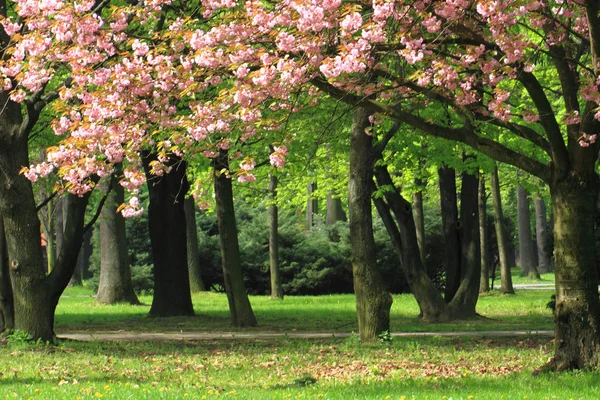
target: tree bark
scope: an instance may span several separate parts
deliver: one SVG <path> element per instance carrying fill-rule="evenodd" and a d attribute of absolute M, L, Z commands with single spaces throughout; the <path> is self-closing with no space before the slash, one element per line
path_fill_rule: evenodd
<path fill-rule="evenodd" d="M 156 317 L 185 316 L 194 314 L 191 298 L 187 262 L 187 250 L 184 205 L 184 199 L 189 187 L 186 175 L 186 166 L 184 162 L 174 157 L 168 162 L 171 172 L 162 176 L 158 176 L 151 174 L 151 162 L 157 160 L 156 155 L 145 150 L 142 154 L 142 159 L 148 183 L 149 197 L 150 202 L 148 212 L 150 235 L 154 265 L 154 294 L 149 316 Z"/>
<path fill-rule="evenodd" d="M 214 183 L 217 219 L 220 239 L 224 284 L 228 299 L 232 322 L 233 326 L 256 326 L 257 322 L 249 300 L 243 278 L 234 205 L 231 179 L 228 175 L 229 165 L 228 155 L 226 151 L 220 151 L 219 155 L 214 159 L 213 163 L 215 174 Z"/>
<path fill-rule="evenodd" d="M 380 198 L 374 199 L 377 209 L 380 214 L 396 250 L 401 258 L 404 272 L 420 309 L 422 320 L 429 322 L 437 322 L 468 318 L 475 316 L 475 306 L 478 298 L 479 280 L 479 251 L 477 197 L 477 176 L 464 176 L 462 193 L 464 198 L 461 204 L 461 214 L 465 217 L 461 222 L 461 232 L 463 245 L 461 249 L 461 263 L 465 265 L 461 279 L 461 283 L 452 300 L 448 303 L 444 300 L 427 274 L 418 252 L 416 230 L 410 203 L 403 198 L 394 184 L 385 166 L 381 165 L 374 168 L 377 184 L 380 188 L 387 188 L 384 192 L 385 202 Z M 393 213 L 396 221 L 392 220 L 391 213 Z"/>
<path fill-rule="evenodd" d="M 307 188 L 307 194 L 308 196 L 306 214 L 306 227 L 307 231 L 312 229 L 315 223 L 314 218 L 318 213 L 318 198 L 314 197 L 314 193 L 317 189 L 317 182 L 309 182 Z"/>
<path fill-rule="evenodd" d="M 14 328 L 26 332 L 36 339 L 53 340 L 53 314 L 50 304 L 50 290 L 45 281 L 46 275 L 40 239 L 40 224 L 37 214 L 31 183 L 19 172 L 22 166 L 29 165 L 28 148 L 28 139 L 26 135 L 19 135 L 18 130 L 22 120 L 20 106 L 8 100 L 6 94 L 1 93 L 0 101 L 7 106 L 0 115 L 0 183 L 0 214 L 3 216 L 14 302 Z"/>
<path fill-rule="evenodd" d="M 456 183 L 455 170 L 446 166 L 444 166 L 438 170 L 443 233 L 444 231 L 445 259 L 446 280 L 445 291 L 445 300 L 450 303 L 459 287 L 461 278 L 460 251 L 461 246 L 458 231 L 458 213 L 456 191 Z"/>
<path fill-rule="evenodd" d="M 271 294 L 271 298 L 282 300 L 284 296 L 280 279 L 279 256 L 278 252 L 279 248 L 278 227 L 278 207 L 276 202 L 277 200 L 277 177 L 271 173 L 269 184 L 270 203 L 269 208 L 269 250 L 270 272 Z"/>
<path fill-rule="evenodd" d="M 117 212 L 117 208 L 124 203 L 124 188 L 113 179 L 103 180 L 100 186 L 105 191 L 111 191 L 101 211 L 100 222 L 100 274 L 98 291 L 96 301 L 103 304 L 112 304 L 123 302 L 134 304 L 139 304 L 139 300 L 134 292 L 127 248 L 125 221 L 121 213 Z M 121 174 L 119 168 L 116 174 Z"/>
<path fill-rule="evenodd" d="M 346 213 L 345 213 L 343 208 L 341 199 L 333 196 L 330 192 L 326 199 L 326 206 L 327 210 L 326 213 L 326 225 L 332 225 L 339 221 L 347 221 Z"/>
<path fill-rule="evenodd" d="M 202 269 L 200 261 L 195 211 L 195 205 L 193 197 L 189 197 L 184 200 L 184 207 L 186 222 L 186 237 L 188 254 L 187 252 L 187 260 L 190 283 L 190 289 L 192 293 L 207 291 L 201 273 Z"/>
<path fill-rule="evenodd" d="M 595 259 L 594 217 L 599 184 L 597 174 L 592 170 L 586 174 L 570 174 L 565 177 L 554 177 L 550 187 L 554 219 L 555 250 L 556 302 L 554 315 L 555 327 L 555 356 L 551 366 L 555 370 L 580 369 L 598 365 L 600 361 L 600 304 L 598 294 L 598 277 Z"/>
<path fill-rule="evenodd" d="M 460 236 L 460 264 L 461 276 L 460 285 L 449 306 L 452 319 L 457 319 L 470 318 L 476 315 L 476 306 L 479 294 L 481 272 L 481 263 L 478 202 L 479 180 L 478 173 L 473 174 L 463 173 L 462 177 L 459 232 Z"/>
<path fill-rule="evenodd" d="M 386 290 L 383 280 L 377 267 L 376 249 L 373 234 L 372 222 L 371 199 L 373 184 L 373 172 L 374 158 L 372 137 L 364 133 L 365 129 L 370 125 L 369 118 L 370 113 L 366 108 L 357 107 L 354 112 L 352 126 L 350 152 L 350 168 L 348 185 L 349 195 L 349 222 L 352 253 L 353 278 L 360 338 L 364 341 L 375 341 L 380 334 L 390 330 L 390 310 L 392 302 L 392 295 Z"/>
<path fill-rule="evenodd" d="M 543 199 L 538 194 L 534 200 L 536 223 L 536 240 L 538 256 L 539 273 L 547 273 L 551 271 L 551 267 L 550 256 L 547 249 L 548 243 L 548 227 L 546 217 L 546 207 Z"/>
<path fill-rule="evenodd" d="M 488 237 L 487 216 L 486 209 L 487 201 L 485 185 L 485 179 L 479 179 L 479 218 L 480 240 L 481 266 L 481 274 L 479 292 L 484 294 L 490 290 L 489 283 L 488 243 Z"/>
<path fill-rule="evenodd" d="M 419 251 L 420 256 L 423 264 L 426 265 L 425 232 L 424 220 L 423 197 L 423 193 L 421 190 L 414 193 L 412 197 L 413 203 L 412 208 L 413 216 L 415 223 L 418 245 Z M 415 179 L 415 184 L 417 187 L 421 187 L 424 185 L 420 179 Z"/>
<path fill-rule="evenodd" d="M 10 332 L 14 327 L 14 310 L 12 289 L 10 279 L 8 256 L 6 245 L 6 238 L 4 232 L 4 224 L 1 214 L 0 216 L 0 333 L 5 332 Z"/>
<path fill-rule="evenodd" d="M 490 178 L 490 182 L 494 215 L 494 222 L 496 233 L 499 258 L 501 281 L 501 285 L 500 292 L 503 294 L 514 294 L 514 290 L 512 282 L 512 278 L 508 258 L 508 249 L 507 240 L 502 207 L 497 166 L 495 166 Z"/>
<path fill-rule="evenodd" d="M 54 232 L 55 236 L 55 249 L 56 253 L 55 258 L 57 258 L 60 253 L 62 247 L 63 239 L 64 226 L 63 207 L 63 202 L 65 201 L 63 197 L 59 197 L 55 205 L 55 222 L 54 226 L 55 226 Z"/>
<path fill-rule="evenodd" d="M 539 273 L 534 262 L 534 251 L 531 230 L 531 225 L 528 194 L 521 185 L 517 185 L 517 203 L 518 223 L 519 253 L 522 275 L 527 276 L 533 279 L 540 279 Z"/>

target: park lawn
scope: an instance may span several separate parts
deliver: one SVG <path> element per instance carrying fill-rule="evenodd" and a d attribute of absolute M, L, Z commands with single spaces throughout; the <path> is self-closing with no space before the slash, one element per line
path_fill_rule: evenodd
<path fill-rule="evenodd" d="M 357 338 L 320 340 L 276 339 L 266 341 L 250 340 L 232 340 L 188 342 L 85 343 L 63 342 L 57 346 L 29 345 L 16 341 L 0 346 L 0 399 L 222 399 L 435 399 L 439 400 L 504 399 L 536 400 L 565 399 L 600 399 L 600 374 L 592 372 L 532 375 L 533 370 L 549 360 L 552 344 L 547 338 L 532 336 L 524 338 L 395 338 L 390 342 L 361 345 Z"/>
<path fill-rule="evenodd" d="M 57 333 L 79 331 L 98 331 L 193 332 L 254 331 L 282 332 L 305 331 L 330 332 L 350 332 L 358 330 L 355 312 L 355 300 L 353 295 L 295 296 L 288 296 L 282 301 L 271 300 L 268 296 L 250 296 L 251 301 L 260 326 L 255 328 L 232 328 L 230 324 L 226 294 L 207 292 L 193 295 L 196 317 L 148 318 L 147 314 L 152 300 L 149 296 L 139 297 L 144 305 L 138 306 L 123 304 L 109 306 L 96 304 L 92 292 L 83 288 L 68 289 L 60 301 L 56 314 L 56 329 Z M 546 306 L 553 291 L 543 290 L 523 290 L 514 295 L 500 295 L 497 291 L 481 296 L 478 305 L 478 312 L 482 317 L 467 321 L 439 324 L 424 324 L 418 318 L 418 308 L 413 296 L 409 294 L 395 295 L 391 313 L 391 330 L 408 332 L 425 331 L 488 330 L 529 330 L 552 329 L 552 312 Z"/>
<path fill-rule="evenodd" d="M 511 268 L 511 275 L 513 284 L 555 284 L 555 277 L 553 272 L 548 273 L 540 274 L 540 279 L 531 279 L 526 276 L 522 276 L 520 268 L 516 267 Z M 500 285 L 500 280 L 496 278 L 495 285 L 496 286 Z"/>

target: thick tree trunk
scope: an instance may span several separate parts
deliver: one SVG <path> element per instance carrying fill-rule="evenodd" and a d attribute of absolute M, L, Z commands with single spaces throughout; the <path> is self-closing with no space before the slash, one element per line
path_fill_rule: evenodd
<path fill-rule="evenodd" d="M 536 223 L 536 240 L 538 256 L 539 273 L 547 273 L 551 271 L 551 267 L 550 256 L 547 249 L 548 243 L 548 227 L 546 217 L 546 207 L 543 199 L 538 195 L 534 200 Z"/>
<path fill-rule="evenodd" d="M 148 151 L 143 151 L 142 160 L 147 177 L 150 202 L 148 212 L 150 235 L 154 265 L 154 295 L 149 315 L 155 317 L 181 316 L 194 314 L 191 298 L 187 262 L 187 249 L 184 204 L 184 199 L 189 187 L 186 175 L 186 167 L 184 162 L 173 157 L 169 163 L 171 172 L 162 176 L 156 176 L 151 173 L 151 162 L 156 160 L 156 155 Z"/>
<path fill-rule="evenodd" d="M 249 300 L 243 278 L 234 206 L 232 184 L 231 179 L 225 171 L 229 171 L 229 163 L 227 151 L 220 151 L 218 157 L 214 159 L 214 168 L 215 174 L 214 183 L 217 219 L 220 239 L 224 284 L 228 299 L 233 326 L 256 326 L 257 322 Z"/>
<path fill-rule="evenodd" d="M 459 230 L 461 247 L 460 251 L 461 257 L 460 263 L 461 267 L 461 278 L 460 285 L 449 306 L 450 319 L 459 319 L 470 318 L 476 315 L 476 306 L 479 294 L 481 267 L 480 242 L 479 232 L 478 199 L 479 184 L 478 183 L 478 173 L 471 175 L 463 172 L 462 177 Z"/>
<path fill-rule="evenodd" d="M 347 221 L 346 213 L 344 211 L 341 200 L 340 198 L 334 197 L 331 193 L 327 195 L 326 202 L 327 211 L 326 212 L 326 225 L 332 225 L 339 221 Z"/>
<path fill-rule="evenodd" d="M 12 288 L 11 286 L 10 277 L 7 247 L 6 246 L 6 240 L 4 232 L 4 222 L 0 214 L 0 333 L 11 331 L 14 327 L 14 312 Z"/>
<path fill-rule="evenodd" d="M 492 201 L 494 213 L 494 224 L 496 233 L 499 258 L 501 281 L 501 285 L 500 292 L 504 294 L 514 294 L 514 290 L 512 282 L 512 278 L 508 258 L 508 240 L 506 236 L 506 231 L 504 225 L 504 220 L 501 199 L 497 166 L 495 166 L 490 178 L 490 184 L 492 197 Z"/>
<path fill-rule="evenodd" d="M 198 241 L 194 199 L 191 197 L 187 197 L 184 202 L 184 208 L 186 220 L 186 231 L 187 251 L 188 249 L 187 258 L 190 285 L 190 289 L 192 293 L 207 291 L 201 274 L 202 267 L 201 266 L 198 245 Z"/>
<path fill-rule="evenodd" d="M 519 252 L 520 262 L 522 273 L 525 276 L 536 279 L 540 279 L 534 260 L 534 249 L 532 236 L 528 194 L 521 185 L 517 185 L 517 202 L 518 224 Z"/>
<path fill-rule="evenodd" d="M 270 272 L 271 294 L 271 299 L 278 299 L 282 300 L 284 296 L 280 279 L 279 258 L 278 218 L 277 193 L 277 177 L 271 173 L 269 184 L 269 191 L 271 204 L 269 206 L 269 250 Z"/>
<path fill-rule="evenodd" d="M 481 274 L 479 292 L 484 294 L 490 290 L 489 283 L 489 274 L 488 251 L 488 237 L 487 216 L 486 209 L 487 201 L 485 185 L 485 179 L 479 179 L 479 219 L 480 241 L 481 267 Z"/>
<path fill-rule="evenodd" d="M 415 223 L 418 244 L 419 252 L 423 265 L 426 265 L 425 233 L 424 219 L 423 196 L 423 191 L 418 191 L 413 194 L 412 198 L 413 202 L 412 206 L 413 216 Z M 424 185 L 420 179 L 415 179 L 415 184 L 417 187 L 421 187 Z"/>
<path fill-rule="evenodd" d="M 392 296 L 386 289 L 377 265 L 375 241 L 373 235 L 371 201 L 371 197 L 373 185 L 373 170 L 374 160 L 371 136 L 365 134 L 365 129 L 370 125 L 369 118 L 370 113 L 367 109 L 359 107 L 354 110 L 351 138 L 349 182 L 348 180 L 349 200 L 350 233 L 352 252 L 352 258 L 353 278 L 360 338 L 365 341 L 372 341 L 377 339 L 380 334 L 390 329 L 390 310 L 392 302 Z"/>
<path fill-rule="evenodd" d="M 111 191 L 101 211 L 100 222 L 100 274 L 98 291 L 96 301 L 103 304 L 113 304 L 121 302 L 126 302 L 132 304 L 140 304 L 133 289 L 127 246 L 125 221 L 121 213 L 117 212 L 117 208 L 124 203 L 124 188 L 113 179 L 103 181 L 101 187 L 106 191 Z"/>
<path fill-rule="evenodd" d="M 38 218 L 31 183 L 19 172 L 22 166 L 29 165 L 28 152 L 28 137 L 18 134 L 18 128 L 21 122 L 21 114 L 20 105 L 10 102 L 3 93 L 0 100 L 6 107 L 0 116 L 0 213 L 3 216 L 14 302 L 14 328 L 26 332 L 36 339 L 53 340 L 53 314 L 50 304 L 50 291 L 45 281 L 46 273 L 42 252 L 40 237 L 40 222 Z"/>
<path fill-rule="evenodd" d="M 314 218 L 318 213 L 318 198 L 314 197 L 314 193 L 317 189 L 317 182 L 309 182 L 307 188 L 307 194 L 308 196 L 306 212 L 306 229 L 311 230 L 315 223 Z"/>
<path fill-rule="evenodd" d="M 594 217 L 599 184 L 597 175 L 593 170 L 586 176 L 571 175 L 561 180 L 555 178 L 550 186 L 554 218 L 555 251 L 556 301 L 554 316 L 555 324 L 555 357 L 551 365 L 555 370 L 578 369 L 590 367 L 597 367 L 600 362 L 600 304 L 598 294 L 598 278 L 595 258 Z"/>
<path fill-rule="evenodd" d="M 445 284 L 445 301 L 450 302 L 458 289 L 461 277 L 460 252 L 461 246 L 458 231 L 458 213 L 456 191 L 456 181 L 455 170 L 446 166 L 444 166 L 438 170 L 440 194 L 440 200 L 442 219 L 442 225 L 444 234 L 445 256 L 446 286 Z"/>

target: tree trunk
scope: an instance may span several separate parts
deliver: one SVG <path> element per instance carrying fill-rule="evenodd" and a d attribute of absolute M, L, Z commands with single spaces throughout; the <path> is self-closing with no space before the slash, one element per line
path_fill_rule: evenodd
<path fill-rule="evenodd" d="M 461 275 L 460 264 L 460 240 L 458 232 L 458 213 L 456 191 L 456 183 L 455 170 L 446 166 L 444 166 L 438 170 L 440 194 L 440 200 L 442 219 L 442 225 L 444 234 L 445 254 L 446 286 L 445 284 L 445 300 L 449 303 L 458 289 L 460 282 Z"/>
<path fill-rule="evenodd" d="M 0 175 L 0 213 L 3 216 L 14 302 L 14 328 L 26 332 L 36 339 L 53 340 L 53 317 L 50 305 L 50 293 L 45 281 L 46 273 L 42 252 L 40 237 L 40 222 L 38 218 L 31 183 L 19 172 L 22 166 L 30 165 L 28 155 L 28 139 L 26 135 L 19 135 L 18 130 L 22 119 L 19 105 L 8 100 L 4 92 L 0 96 L 5 108 L 0 115 Z"/>
<path fill-rule="evenodd" d="M 62 247 L 63 239 L 64 224 L 63 209 L 63 203 L 65 200 L 63 197 L 59 197 L 55 205 L 55 225 L 54 223 L 55 229 L 54 231 L 55 235 L 55 249 L 56 253 L 55 258 L 57 258 L 60 253 Z"/>
<path fill-rule="evenodd" d="M 10 279 L 10 274 L 8 264 L 8 255 L 6 245 L 6 240 L 4 232 L 4 222 L 0 214 L 0 333 L 5 332 L 10 332 L 14 327 L 14 314 L 13 297 Z"/>
<path fill-rule="evenodd" d="M 279 259 L 278 248 L 279 250 L 278 229 L 278 207 L 276 202 L 277 200 L 277 177 L 271 173 L 269 184 L 270 203 L 268 213 L 269 211 L 269 249 L 270 271 L 271 295 L 271 299 L 278 299 L 282 300 L 284 296 L 281 284 L 280 276 Z"/>
<path fill-rule="evenodd" d="M 374 198 L 374 202 L 388 232 L 395 248 L 402 262 L 402 266 L 408 283 L 420 309 L 420 315 L 423 320 L 429 322 L 440 321 L 447 310 L 447 304 L 427 274 L 419 253 L 416 231 L 411 204 L 403 198 L 398 190 L 394 185 L 386 166 L 380 165 L 374 169 L 378 187 L 392 188 L 384 192 L 385 202 L 380 198 Z M 395 218 L 395 223 L 392 217 L 392 212 Z"/>
<path fill-rule="evenodd" d="M 125 220 L 117 208 L 124 203 L 124 188 L 113 179 L 109 179 L 102 182 L 101 187 L 105 192 L 110 190 L 110 193 L 101 211 L 100 224 L 100 274 L 98 291 L 96 301 L 103 304 L 113 304 L 121 302 L 126 302 L 132 304 L 140 304 L 133 289 L 127 246 Z M 121 174 L 118 168 L 117 174 Z"/>
<path fill-rule="evenodd" d="M 187 252 L 187 260 L 190 283 L 190 289 L 192 293 L 206 291 L 206 289 L 201 273 L 202 268 L 200 262 L 200 258 L 198 246 L 198 241 L 194 200 L 191 196 L 184 200 L 184 207 L 186 222 L 186 237 L 188 254 Z"/>
<path fill-rule="evenodd" d="M 348 182 L 349 198 L 350 236 L 352 252 L 352 258 L 353 278 L 360 338 L 364 341 L 375 341 L 380 334 L 390 330 L 390 310 L 392 302 L 392 296 L 386 289 L 377 265 L 375 241 L 373 235 L 371 203 L 371 197 L 373 185 L 373 170 L 374 160 L 371 136 L 365 134 L 365 129 L 370 126 L 369 117 L 370 113 L 366 108 L 358 107 L 354 112 L 351 137 L 349 181 Z"/>
<path fill-rule="evenodd" d="M 326 225 L 332 225 L 339 221 L 347 221 L 346 213 L 345 213 L 343 208 L 341 199 L 333 196 L 330 192 L 326 199 L 326 205 L 327 209 L 326 214 Z"/>
<path fill-rule="evenodd" d="M 485 179 L 479 179 L 479 218 L 480 240 L 481 266 L 481 274 L 479 292 L 484 294 L 490 290 L 489 283 L 489 274 L 488 251 L 488 233 L 486 209 L 487 201 L 485 185 Z"/>
<path fill-rule="evenodd" d="M 56 203 L 54 200 L 50 200 L 46 206 L 46 211 L 41 219 L 43 232 L 44 232 L 46 243 L 46 266 L 48 274 L 55 266 L 57 252 L 56 247 L 56 241 L 55 234 L 56 236 L 55 211 Z"/>
<path fill-rule="evenodd" d="M 478 173 L 473 174 L 463 173 L 462 177 L 459 232 L 460 236 L 460 256 L 461 254 L 460 264 L 461 276 L 460 285 L 449 306 L 450 319 L 461 319 L 474 317 L 476 314 L 476 306 L 479 294 L 481 270 L 481 260 L 479 231 L 478 194 L 479 189 L 478 178 Z"/>
<path fill-rule="evenodd" d="M 555 370 L 580 369 L 599 365 L 600 359 L 600 304 L 598 294 L 598 277 L 595 260 L 594 217 L 599 184 L 597 174 L 593 170 L 584 176 L 569 175 L 562 179 L 554 178 L 550 186 L 554 218 L 556 295 L 556 302 L 554 315 L 555 327 L 555 357 L 551 365 Z"/>
<path fill-rule="evenodd" d="M 423 200 L 423 191 L 417 191 L 412 195 L 413 202 L 412 206 L 413 216 L 415 223 L 418 244 L 419 252 L 423 265 L 427 265 L 426 260 L 425 237 L 424 217 Z M 415 179 L 415 184 L 417 187 L 421 187 L 424 185 L 420 179 Z"/>
<path fill-rule="evenodd" d="M 536 240 L 539 264 L 538 262 L 540 273 L 548 273 L 551 269 L 550 256 L 548 252 L 548 230 L 546 216 L 546 207 L 543 199 L 538 195 L 534 200 L 536 223 Z"/>
<path fill-rule="evenodd" d="M 83 262 L 82 279 L 89 279 L 92 277 L 92 273 L 90 271 L 90 262 L 91 256 L 93 252 L 92 240 L 93 232 L 93 227 L 92 229 L 87 230 L 83 238 L 83 246 L 82 244 L 84 263 Z"/>
<path fill-rule="evenodd" d="M 531 229 L 531 225 L 528 194 L 521 185 L 517 185 L 517 203 L 518 223 L 519 255 L 522 274 L 523 275 L 533 279 L 540 279 L 539 273 L 534 262 L 534 252 Z"/>
<path fill-rule="evenodd" d="M 308 196 L 306 214 L 306 229 L 311 230 L 315 223 L 314 218 L 318 213 L 318 199 L 314 197 L 314 193 L 317 189 L 317 182 L 309 182 L 307 188 L 307 194 Z"/>
<path fill-rule="evenodd" d="M 508 258 L 508 247 L 502 207 L 497 166 L 495 166 L 490 178 L 490 182 L 494 215 L 494 223 L 496 232 L 501 278 L 501 285 L 500 292 L 504 294 L 514 294 L 514 290 L 512 282 L 512 278 Z"/>
<path fill-rule="evenodd" d="M 74 272 L 69 282 L 69 287 L 77 286 L 81 286 L 83 281 L 82 280 L 84 260 L 84 249 L 80 248 Z"/>
<path fill-rule="evenodd" d="M 228 175 L 229 167 L 228 155 L 226 151 L 220 151 L 218 157 L 214 159 L 214 168 L 215 174 L 214 183 L 217 219 L 219 231 L 224 284 L 228 299 L 233 326 L 256 326 L 257 322 L 249 300 L 243 278 L 234 205 L 231 179 Z"/>
<path fill-rule="evenodd" d="M 148 183 L 149 198 L 150 202 L 148 212 L 150 235 L 154 265 L 154 295 L 149 315 L 155 317 L 183 316 L 194 314 L 191 298 L 187 262 L 187 249 L 184 204 L 184 199 L 189 187 L 186 175 L 186 164 L 173 156 L 168 164 L 172 171 L 162 176 L 158 176 L 151 174 L 151 162 L 157 160 L 156 155 L 148 151 L 143 151 L 142 159 Z"/>

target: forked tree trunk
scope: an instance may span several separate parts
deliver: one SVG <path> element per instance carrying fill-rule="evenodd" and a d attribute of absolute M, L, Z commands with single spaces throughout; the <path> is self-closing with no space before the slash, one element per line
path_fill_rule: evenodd
<path fill-rule="evenodd" d="M 539 265 L 539 273 L 547 273 L 551 271 L 551 267 L 550 256 L 547 248 L 548 244 L 548 227 L 546 217 L 546 207 L 543 199 L 538 195 L 534 200 L 536 223 L 536 241 Z"/>
<path fill-rule="evenodd" d="M 485 179 L 479 179 L 479 218 L 480 240 L 481 266 L 481 275 L 479 293 L 485 293 L 490 290 L 489 283 L 489 274 L 488 251 L 488 238 L 487 215 L 486 210 L 487 200 L 485 186 Z"/>
<path fill-rule="evenodd" d="M 8 264 L 8 255 L 6 245 L 6 240 L 4 232 L 4 224 L 1 214 L 0 217 L 0 333 L 9 332 L 14 328 L 14 314 L 13 297 L 10 279 L 10 274 Z"/>
<path fill-rule="evenodd" d="M 512 278 L 508 258 L 508 243 L 506 235 L 506 230 L 504 226 L 504 220 L 501 199 L 497 166 L 495 166 L 490 178 L 490 182 L 494 215 L 494 223 L 496 234 L 500 268 L 501 282 L 500 292 L 504 294 L 514 294 L 514 290 L 512 282 Z"/>
<path fill-rule="evenodd" d="M 417 238 L 419 249 L 419 253 L 423 264 L 426 265 L 425 233 L 424 218 L 423 195 L 422 189 L 413 194 L 412 198 L 413 202 L 412 208 L 413 212 L 413 216 L 415 223 Z M 421 187 L 424 185 L 420 179 L 415 179 L 415 184 L 417 187 Z"/>
<path fill-rule="evenodd" d="M 151 162 L 156 160 L 156 155 L 148 151 L 143 151 L 142 159 L 148 183 L 149 198 L 150 202 L 148 212 L 150 235 L 154 265 L 154 295 L 149 315 L 155 317 L 183 316 L 194 314 L 191 298 L 187 262 L 187 251 L 184 200 L 189 187 L 186 175 L 186 167 L 184 162 L 173 157 L 167 165 L 172 168 L 170 173 L 160 176 L 156 176 L 151 173 Z"/>
<path fill-rule="evenodd" d="M 131 273 L 127 248 L 125 221 L 122 215 L 117 212 L 117 208 L 124 203 L 124 188 L 113 179 L 109 179 L 102 182 L 101 187 L 104 191 L 111 191 L 101 211 L 100 222 L 100 274 L 98 291 L 96 301 L 103 304 L 113 304 L 121 302 L 126 302 L 132 304 L 140 304 L 133 288 Z"/>
<path fill-rule="evenodd" d="M 528 194 L 521 185 L 518 185 L 517 190 L 518 233 L 519 239 L 519 255 L 522 275 L 535 279 L 540 279 L 539 273 L 537 270 L 534 259 L 534 250 L 532 236 Z"/>
<path fill-rule="evenodd" d="M 280 276 L 279 259 L 278 217 L 277 194 L 277 177 L 271 173 L 269 184 L 269 191 L 271 204 L 269 206 L 269 250 L 270 272 L 271 294 L 271 299 L 276 299 L 283 300 L 284 295 L 283 293 Z"/>
<path fill-rule="evenodd" d="M 445 300 L 450 303 L 459 287 L 461 278 L 460 251 L 461 246 L 458 231 L 458 213 L 456 191 L 456 177 L 455 170 L 446 166 L 444 166 L 438 170 L 440 195 L 440 201 L 444 238 L 446 282 L 445 289 Z"/>
<path fill-rule="evenodd" d="M 186 231 L 187 251 L 188 249 L 187 258 L 188 268 L 190 283 L 190 289 L 192 293 L 207 291 L 201 274 L 202 267 L 201 266 L 198 245 L 198 241 L 196 221 L 194 199 L 191 197 L 187 197 L 184 202 L 184 208 L 186 220 Z"/>
<path fill-rule="evenodd" d="M 372 141 L 372 137 L 364 133 L 365 129 L 370 125 L 369 118 L 370 113 L 366 108 L 358 107 L 354 112 L 352 126 L 350 152 L 350 168 L 348 185 L 349 195 L 349 222 L 352 253 L 352 260 L 353 278 L 360 338 L 365 341 L 375 341 L 380 334 L 390 329 L 390 310 L 392 302 L 392 296 L 386 289 L 377 265 L 376 250 L 373 234 L 371 203 L 371 199 L 373 184 L 373 172 L 374 159 Z"/>
<path fill-rule="evenodd" d="M 465 266 L 461 283 L 451 303 L 446 303 L 427 274 L 418 252 L 418 248 L 415 225 L 410 204 L 401 195 L 395 186 L 385 166 L 381 165 L 374 168 L 377 184 L 380 188 L 386 188 L 384 195 L 385 200 L 376 197 L 374 201 L 395 248 L 401 258 L 404 271 L 412 292 L 419 306 L 423 320 L 429 322 L 449 321 L 459 319 L 469 318 L 475 315 L 475 305 L 478 297 L 479 281 L 479 253 L 478 230 L 477 194 L 477 177 L 463 177 L 463 181 L 467 185 L 462 188 L 464 198 L 461 210 L 464 220 L 461 224 L 466 232 L 462 232 L 463 242 L 461 261 Z M 393 213 L 395 221 L 391 218 Z"/>
<path fill-rule="evenodd" d="M 347 221 L 346 213 L 345 213 L 343 208 L 341 199 L 333 196 L 330 192 L 326 199 L 326 205 L 327 209 L 326 214 L 326 225 L 332 225 L 339 221 Z"/>
<path fill-rule="evenodd" d="M 555 357 L 550 366 L 555 370 L 578 369 L 596 366 L 600 363 L 600 304 L 598 294 L 598 279 L 595 257 L 594 219 L 599 183 L 597 174 L 593 170 L 586 176 L 578 176 L 574 174 L 560 180 L 555 178 L 550 186 L 554 219 L 554 234 L 555 238 L 554 249 L 556 285 L 557 289 L 554 317 L 555 325 Z"/>
<path fill-rule="evenodd" d="M 306 227 L 307 231 L 312 229 L 315 223 L 314 219 L 318 212 L 318 198 L 314 197 L 314 193 L 317 189 L 317 182 L 309 182 L 307 188 L 307 194 L 308 196 L 306 212 Z"/>
<path fill-rule="evenodd" d="M 219 231 L 224 285 L 227 295 L 233 326 L 256 326 L 257 322 L 249 300 L 243 278 L 234 205 L 231 179 L 228 175 L 229 165 L 228 155 L 226 151 L 220 151 L 219 155 L 214 159 L 213 163 L 215 174 L 214 183 L 217 220 Z"/>

